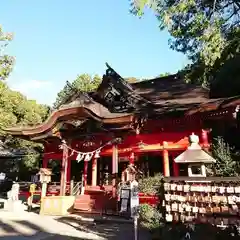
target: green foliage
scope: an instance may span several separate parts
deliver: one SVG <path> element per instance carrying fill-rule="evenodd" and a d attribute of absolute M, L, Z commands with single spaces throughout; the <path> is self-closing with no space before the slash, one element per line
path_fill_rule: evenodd
<path fill-rule="evenodd" d="M 150 230 L 153 230 L 158 228 L 161 227 L 161 214 L 156 207 L 152 206 L 148 204 L 141 204 L 140 207 L 140 211 L 139 216 L 140 214 L 141 225 Z"/>
<path fill-rule="evenodd" d="M 13 36 L 9 33 L 5 33 L 0 24 L 0 80 L 5 80 L 9 75 L 11 73 L 14 62 L 14 58 L 4 53 L 4 51 L 9 42 L 11 41 Z"/>
<path fill-rule="evenodd" d="M 128 77 L 130 78 L 125 78 L 125 80 L 129 83 L 135 83 L 139 81 L 137 78 L 133 77 Z"/>
<path fill-rule="evenodd" d="M 238 176 L 239 174 L 240 165 L 239 165 L 238 161 L 234 159 L 233 152 L 228 144 L 220 137 L 216 138 L 213 145 L 213 155 L 216 160 L 216 162 L 214 166 L 215 172 L 216 175 L 219 176 L 225 177 L 234 176 Z"/>
<path fill-rule="evenodd" d="M 166 77 L 170 75 L 172 75 L 168 72 L 164 72 L 166 73 L 162 73 L 157 77 Z"/>
<path fill-rule="evenodd" d="M 27 155 L 23 157 L 21 162 L 18 161 L 16 164 L 18 164 L 17 169 L 27 172 L 28 171 L 34 171 L 39 167 L 40 153 L 42 149 L 42 145 L 38 144 L 24 140 L 14 138 L 10 136 L 6 136 L 6 133 L 2 130 L 5 128 L 15 126 L 31 126 L 42 123 L 48 116 L 50 109 L 48 106 L 37 104 L 36 101 L 29 100 L 19 92 L 13 91 L 8 87 L 6 83 L 0 81 L 0 136 L 5 137 L 5 144 L 13 148 L 17 148 L 24 149 L 27 153 Z"/>
<path fill-rule="evenodd" d="M 170 47 L 175 50 L 186 54 L 193 63 L 185 69 L 184 73 L 187 73 L 186 80 L 190 81 L 194 78 L 206 85 L 207 85 L 215 78 L 217 73 L 223 69 L 226 61 L 236 57 L 239 53 L 240 43 L 239 33 L 240 15 L 240 4 L 238 0 L 234 0 L 230 1 L 226 0 L 217 0 L 219 1 L 209 0 L 205 1 L 201 0 L 178 0 L 174 1 L 170 0 L 132 0 L 132 13 L 140 16 L 143 14 L 145 7 L 151 8 L 159 21 L 160 29 L 167 29 L 171 36 L 169 41 Z M 233 44 L 234 45 L 239 47 L 232 48 Z M 235 66 L 239 73 L 239 67 Z"/>
<path fill-rule="evenodd" d="M 83 75 L 79 75 L 72 83 L 66 83 L 64 87 L 58 94 L 56 100 L 53 105 L 53 108 L 56 109 L 62 104 L 66 104 L 64 103 L 73 95 L 77 92 L 89 92 L 93 91 L 97 89 L 102 80 L 100 76 L 96 75 L 92 78 L 89 74 L 81 74 Z"/>
<path fill-rule="evenodd" d="M 140 179 L 139 182 L 139 191 L 145 194 L 156 194 L 158 193 L 158 189 L 155 187 L 161 185 L 161 182 L 163 177 L 161 173 L 159 173 L 152 177 L 148 177 Z"/>

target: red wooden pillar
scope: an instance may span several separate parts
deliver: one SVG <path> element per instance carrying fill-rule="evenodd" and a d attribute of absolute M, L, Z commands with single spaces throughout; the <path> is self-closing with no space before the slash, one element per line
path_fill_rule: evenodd
<path fill-rule="evenodd" d="M 133 165 L 134 165 L 134 163 L 135 157 L 134 152 L 131 152 L 129 159 L 130 160 L 129 163 Z"/>
<path fill-rule="evenodd" d="M 117 184 L 118 168 L 118 147 L 115 143 L 112 148 L 112 185 L 115 187 Z"/>
<path fill-rule="evenodd" d="M 208 148 L 209 147 L 208 132 L 207 130 L 202 129 L 202 133 L 201 134 L 203 146 L 204 148 Z"/>
<path fill-rule="evenodd" d="M 163 165 L 164 175 L 165 177 L 169 177 L 170 176 L 170 172 L 169 159 L 169 154 L 167 149 L 163 149 Z M 168 144 L 166 143 L 168 142 L 163 142 L 163 148 L 166 148 Z"/>
<path fill-rule="evenodd" d="M 97 184 L 97 159 L 95 156 L 92 160 L 92 186 L 96 186 Z"/>
<path fill-rule="evenodd" d="M 47 168 L 48 166 L 48 162 L 49 160 L 45 154 L 46 154 L 47 150 L 47 146 L 48 145 L 44 144 L 44 154 L 42 160 L 42 166 L 43 168 Z"/>
<path fill-rule="evenodd" d="M 179 175 L 179 164 L 174 161 L 174 159 L 175 159 L 177 155 L 175 151 L 172 155 L 171 153 L 172 158 L 173 174 L 174 177 L 178 177 Z"/>
<path fill-rule="evenodd" d="M 62 141 L 62 148 L 63 152 L 62 159 L 61 178 L 60 183 L 60 196 L 64 196 L 66 192 L 66 177 L 68 165 L 68 148 L 65 141 Z"/>
<path fill-rule="evenodd" d="M 84 160 L 84 165 L 83 178 L 84 182 L 83 186 L 86 187 L 87 185 L 87 179 L 88 165 L 88 161 Z"/>
<path fill-rule="evenodd" d="M 48 160 L 44 155 L 42 160 L 43 162 L 42 163 L 42 167 L 45 168 L 49 167 L 48 166 Z"/>
<path fill-rule="evenodd" d="M 72 181 L 71 180 L 71 159 L 68 159 L 67 169 L 66 180 L 68 182 Z"/>
<path fill-rule="evenodd" d="M 179 175 L 179 164 L 174 161 L 174 158 L 173 160 L 173 173 L 174 177 L 178 177 Z"/>

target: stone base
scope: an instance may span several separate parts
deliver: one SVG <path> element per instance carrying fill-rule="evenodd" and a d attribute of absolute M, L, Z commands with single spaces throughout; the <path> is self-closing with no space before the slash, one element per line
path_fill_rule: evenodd
<path fill-rule="evenodd" d="M 50 215 L 61 216 L 66 215 L 72 212 L 74 203 L 75 201 L 75 196 L 47 196 L 42 198 L 41 203 L 40 214 L 43 215 Z"/>
<path fill-rule="evenodd" d="M 25 206 L 21 203 L 23 202 L 19 200 L 17 201 L 7 200 L 4 205 L 4 210 L 14 212 L 21 212 L 25 211 L 26 206 Z"/>

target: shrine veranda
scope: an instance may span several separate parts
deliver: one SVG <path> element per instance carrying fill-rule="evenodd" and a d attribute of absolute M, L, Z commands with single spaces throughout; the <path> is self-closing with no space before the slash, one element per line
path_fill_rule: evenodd
<path fill-rule="evenodd" d="M 225 125 L 235 125 L 237 121 L 238 109 L 240 102 L 239 96 L 228 98 L 213 98 L 214 94 L 198 85 L 188 84 L 177 74 L 136 83 L 130 85 L 118 74 L 112 68 L 108 66 L 102 82 L 95 92 L 88 93 L 76 92 L 65 101 L 58 109 L 51 113 L 47 121 L 40 125 L 28 127 L 13 127 L 4 130 L 9 134 L 16 137 L 44 144 L 44 151 L 42 159 L 42 168 L 51 167 L 51 161 L 56 160 L 61 163 L 60 188 L 60 195 L 66 195 L 66 185 L 72 180 L 79 181 L 83 178 L 86 194 L 91 190 L 111 189 L 112 195 L 119 182 L 126 181 L 128 177 L 124 172 L 129 164 L 134 166 L 145 176 L 152 176 L 157 173 L 162 173 L 164 177 L 170 177 L 187 176 L 187 170 L 184 164 L 177 164 L 174 159 L 189 147 L 189 136 L 193 133 L 199 137 L 201 148 L 210 153 L 212 134 L 211 130 L 213 126 L 223 130 Z"/>

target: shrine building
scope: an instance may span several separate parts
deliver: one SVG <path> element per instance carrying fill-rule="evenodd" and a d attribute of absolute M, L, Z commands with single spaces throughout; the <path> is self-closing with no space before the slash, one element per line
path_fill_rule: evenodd
<path fill-rule="evenodd" d="M 188 84 L 177 74 L 129 84 L 108 65 L 107 70 L 99 87 L 95 92 L 87 93 L 76 91 L 69 99 L 50 115 L 47 121 L 37 126 L 7 128 L 6 132 L 16 137 L 44 144 L 44 152 L 42 162 L 42 167 L 49 167 L 49 163 L 54 160 L 61 162 L 61 175 L 59 179 L 61 183 L 61 194 L 65 194 L 66 184 L 72 179 L 80 181 L 83 173 L 84 186 L 89 189 L 96 189 L 105 186 L 114 187 L 118 181 L 124 181 L 124 171 L 131 163 L 146 176 L 152 176 L 157 173 L 161 173 L 165 176 L 187 176 L 187 169 L 184 164 L 179 164 L 172 160 L 189 147 L 189 136 L 193 133 L 199 137 L 202 149 L 208 151 L 212 140 L 211 131 L 212 126 L 223 130 L 225 125 L 234 124 L 234 117 L 240 103 L 239 97 L 225 98 L 216 98 L 217 94 L 201 87 L 201 85 Z"/>

